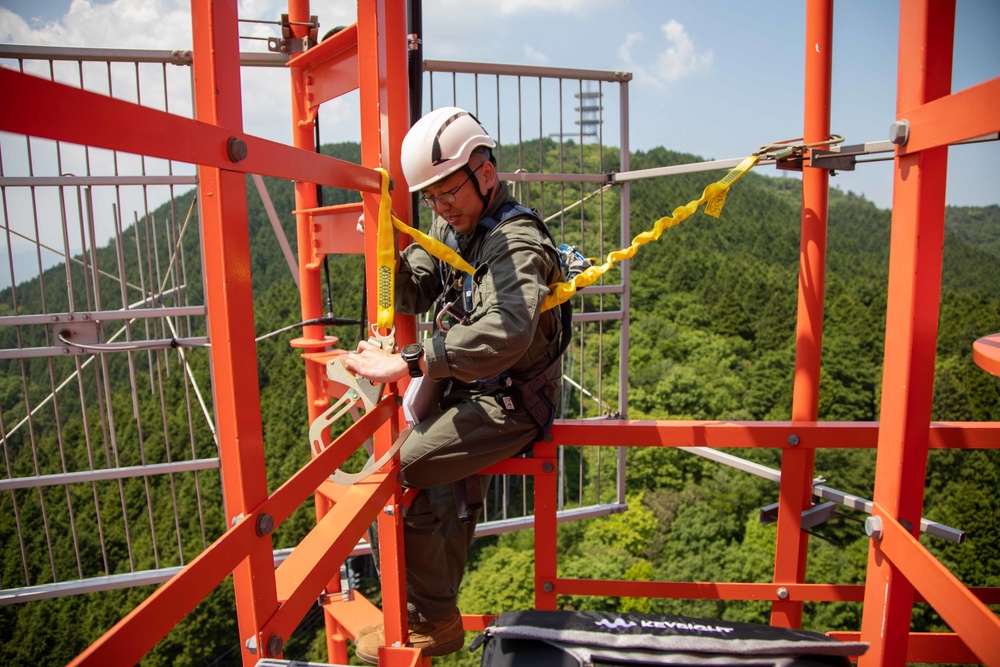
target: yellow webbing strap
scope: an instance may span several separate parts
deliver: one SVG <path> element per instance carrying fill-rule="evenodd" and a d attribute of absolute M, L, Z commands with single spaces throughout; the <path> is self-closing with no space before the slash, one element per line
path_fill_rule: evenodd
<path fill-rule="evenodd" d="M 695 213 L 700 205 L 705 204 L 705 213 L 716 218 L 720 216 L 729 187 L 758 163 L 759 155 L 752 155 L 745 159 L 720 180 L 708 185 L 699 198 L 675 209 L 672 215 L 661 218 L 654 223 L 653 228 L 636 236 L 629 247 L 609 253 L 604 264 L 590 267 L 570 281 L 551 284 L 549 294 L 544 300 L 542 310 L 548 310 L 571 298 L 577 291 L 594 283 L 616 263 L 634 256 L 639 246 L 658 239 L 664 230 L 678 224 Z M 391 214 L 388 173 L 382 168 L 378 169 L 382 177 L 382 189 L 379 213 L 378 238 L 378 327 L 391 329 L 393 322 L 393 298 L 395 267 L 395 251 L 391 226 L 409 235 L 431 255 L 470 275 L 474 273 L 474 268 L 447 245 L 407 225 Z"/>
<path fill-rule="evenodd" d="M 454 267 L 471 275 L 476 270 L 467 262 L 452 248 L 415 228 L 408 226 L 393 215 L 392 222 L 397 229 L 409 235 L 430 254 Z"/>
<path fill-rule="evenodd" d="M 394 322 L 394 280 L 396 269 L 396 254 L 392 229 L 391 199 L 389 193 L 389 176 L 386 170 L 380 168 L 376 170 L 381 174 L 381 195 L 379 207 L 377 238 L 377 326 L 382 329 L 392 330 Z"/>
<path fill-rule="evenodd" d="M 396 270 L 396 252 L 392 227 L 411 236 L 424 249 L 433 256 L 460 270 L 472 275 L 476 270 L 454 250 L 445 244 L 402 222 L 392 214 L 389 192 L 390 179 L 387 170 L 378 167 L 381 178 L 381 194 L 377 235 L 378 318 L 377 323 L 379 328 L 392 329 L 394 318 L 394 281 Z"/>
<path fill-rule="evenodd" d="M 570 281 L 550 285 L 550 292 L 543 303 L 542 311 L 555 307 L 572 297 L 576 291 L 594 283 L 616 263 L 634 256 L 639 246 L 658 239 L 664 230 L 678 224 L 696 212 L 697 208 L 706 201 L 705 213 L 717 218 L 721 213 L 729 187 L 751 169 L 760 158 L 756 155 L 752 155 L 744 160 L 723 178 L 707 186 L 704 190 L 701 197 L 675 209 L 672 216 L 666 216 L 656 221 L 651 230 L 643 232 L 636 236 L 629 247 L 609 253 L 604 264 L 589 267 Z"/>

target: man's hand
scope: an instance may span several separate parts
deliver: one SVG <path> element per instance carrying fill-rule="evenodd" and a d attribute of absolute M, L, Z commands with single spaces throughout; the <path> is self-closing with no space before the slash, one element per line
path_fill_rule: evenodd
<path fill-rule="evenodd" d="M 351 372 L 374 383 L 395 382 L 409 374 L 408 366 L 399 354 L 390 354 L 379 347 L 366 341 L 360 341 L 357 348 L 356 353 L 345 355 L 344 360 L 344 366 Z"/>

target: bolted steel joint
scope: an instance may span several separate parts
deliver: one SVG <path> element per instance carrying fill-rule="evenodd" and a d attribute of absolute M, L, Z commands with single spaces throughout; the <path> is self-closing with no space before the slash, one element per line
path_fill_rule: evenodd
<path fill-rule="evenodd" d="M 875 540 L 881 540 L 883 535 L 883 523 L 881 517 L 877 516 L 868 516 L 865 521 L 865 533 L 871 538 Z"/>
<path fill-rule="evenodd" d="M 544 592 L 549 593 L 553 592 L 554 588 L 554 584 L 551 582 L 545 582 L 542 587 Z"/>
<path fill-rule="evenodd" d="M 256 636 L 252 636 L 246 640 L 245 645 L 247 649 L 251 654 L 256 655 L 257 653 L 257 643 Z"/>
<path fill-rule="evenodd" d="M 779 587 L 777 590 L 777 598 L 784 600 L 789 598 L 789 590 L 785 587 Z"/>
<path fill-rule="evenodd" d="M 228 139 L 227 146 L 227 152 L 230 160 L 235 163 L 241 161 L 247 157 L 248 151 L 246 143 L 237 137 L 233 136 Z"/>
<path fill-rule="evenodd" d="M 388 505 L 384 507 L 383 512 L 388 516 L 394 516 L 394 508 L 392 505 Z"/>
<path fill-rule="evenodd" d="M 800 440 L 797 434 L 790 434 L 787 438 L 787 443 L 791 446 L 796 446 L 799 444 Z"/>
<path fill-rule="evenodd" d="M 267 642 L 267 656 L 274 658 L 278 657 L 282 654 L 283 648 L 283 639 L 277 635 L 271 635 Z"/>
<path fill-rule="evenodd" d="M 902 119 L 892 123 L 890 127 L 889 138 L 892 143 L 902 146 L 907 143 L 910 129 L 909 121 Z"/>
<path fill-rule="evenodd" d="M 545 461 L 542 465 L 543 472 L 550 473 L 554 472 L 555 467 L 552 461 Z"/>
<path fill-rule="evenodd" d="M 274 520 L 272 515 L 265 513 L 263 513 L 258 516 L 256 523 L 256 531 L 258 535 L 262 537 L 271 534 L 274 529 Z"/>

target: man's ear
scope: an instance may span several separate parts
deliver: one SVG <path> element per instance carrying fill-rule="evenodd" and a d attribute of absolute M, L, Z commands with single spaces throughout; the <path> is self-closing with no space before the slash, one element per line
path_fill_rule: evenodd
<path fill-rule="evenodd" d="M 484 187 L 488 190 L 497 184 L 498 174 L 495 165 L 489 160 L 484 162 L 482 170 L 484 174 Z"/>

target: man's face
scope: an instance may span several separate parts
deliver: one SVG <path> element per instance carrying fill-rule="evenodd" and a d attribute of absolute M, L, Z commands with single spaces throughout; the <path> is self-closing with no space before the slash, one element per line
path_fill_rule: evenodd
<path fill-rule="evenodd" d="M 482 190 L 483 182 L 493 172 L 485 173 L 492 168 L 491 164 L 485 162 L 477 166 L 470 164 L 475 173 L 471 178 L 465 169 L 459 170 L 441 181 L 423 189 L 423 195 L 428 198 L 438 197 L 449 193 L 454 195 L 454 201 L 449 203 L 434 199 L 433 210 L 448 223 L 456 232 L 465 235 L 471 234 L 483 212 L 484 206 L 479 194 Z"/>

